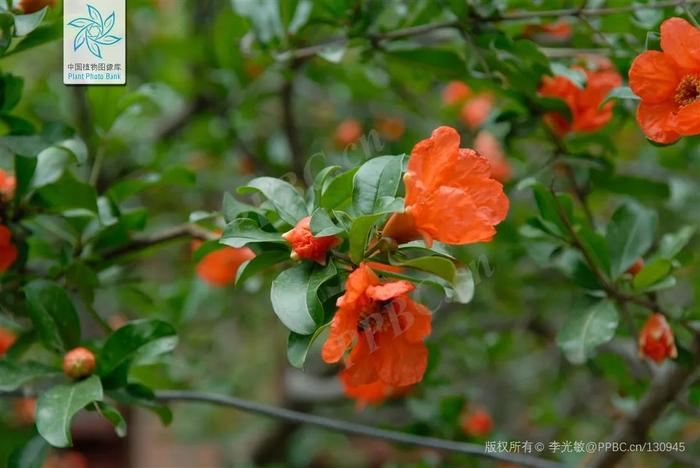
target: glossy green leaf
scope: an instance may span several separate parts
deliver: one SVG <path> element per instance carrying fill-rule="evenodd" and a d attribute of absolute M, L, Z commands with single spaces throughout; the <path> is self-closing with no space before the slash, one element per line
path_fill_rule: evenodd
<path fill-rule="evenodd" d="M 330 180 L 324 187 L 320 200 L 320 206 L 328 210 L 341 209 L 352 200 L 353 186 L 353 179 L 358 169 L 352 169 L 338 175 Z"/>
<path fill-rule="evenodd" d="M 672 262 L 666 258 L 657 258 L 644 266 L 640 272 L 633 278 L 633 285 L 635 289 L 645 289 L 660 281 L 670 273 L 672 266 Z"/>
<path fill-rule="evenodd" d="M 289 251 L 274 250 L 260 253 L 250 260 L 242 264 L 238 269 L 235 283 L 237 286 L 245 282 L 249 278 L 273 266 L 289 259 Z"/>
<path fill-rule="evenodd" d="M 281 233 L 264 231 L 257 224 L 254 220 L 247 218 L 238 218 L 229 223 L 224 230 L 220 242 L 225 245 L 238 248 L 250 243 L 277 243 L 284 244 L 287 242 L 282 238 Z"/>
<path fill-rule="evenodd" d="M 301 335 L 291 331 L 288 338 L 287 353 L 287 357 L 290 364 L 294 367 L 301 369 L 303 369 L 308 353 L 314 342 L 318 337 L 330 324 L 327 324 L 318 328 L 315 333 L 307 335 Z"/>
<path fill-rule="evenodd" d="M 108 421 L 111 423 L 115 430 L 116 434 L 120 437 L 125 437 L 127 434 L 127 424 L 124 418 L 117 408 L 104 402 L 97 402 L 96 404 L 98 412 Z"/>
<path fill-rule="evenodd" d="M 32 32 L 40 25 L 48 10 L 47 6 L 33 13 L 21 15 L 17 15 L 14 17 L 15 27 L 15 36 L 25 36 Z"/>
<path fill-rule="evenodd" d="M 611 340 L 615 333 L 619 320 L 618 313 L 613 303 L 606 301 L 602 301 L 584 311 L 571 316 L 557 335 L 557 342 L 568 359 L 575 364 L 582 364 L 590 357 L 596 347 Z"/>
<path fill-rule="evenodd" d="M 358 214 L 374 214 L 381 206 L 382 200 L 386 197 L 395 197 L 401 178 L 404 155 L 396 156 L 381 156 L 371 159 L 363 164 L 354 176 L 352 199 L 353 207 Z"/>
<path fill-rule="evenodd" d="M 106 376 L 121 366 L 131 362 L 141 353 L 159 354 L 171 351 L 177 343 L 177 337 L 175 329 L 169 323 L 155 319 L 145 319 L 130 323 L 118 329 L 109 336 L 98 357 L 98 373 L 102 376 Z"/>
<path fill-rule="evenodd" d="M 314 266 L 309 262 L 302 262 L 280 273 L 272 283 L 270 296 L 274 312 L 285 326 L 292 331 L 302 335 L 307 335 L 313 333 L 317 326 L 307 303 L 307 286 Z"/>
<path fill-rule="evenodd" d="M 43 468 L 48 452 L 49 446 L 41 436 L 37 435 L 30 439 L 23 445 L 15 450 L 10 456 L 8 460 L 8 468 Z"/>
<path fill-rule="evenodd" d="M 23 288 L 27 301 L 27 310 L 34 326 L 37 331 L 42 342 L 47 348 L 58 353 L 62 353 L 79 345 L 81 334 L 80 321 L 72 301 L 64 289 L 55 283 L 42 279 L 32 281 Z"/>
<path fill-rule="evenodd" d="M 119 403 L 126 405 L 133 405 L 140 406 L 147 409 L 157 415 L 160 420 L 162 425 L 167 426 L 172 422 L 172 413 L 167 406 L 157 401 L 154 392 L 149 388 L 141 384 L 131 383 L 122 388 L 109 390 L 107 395 Z"/>
<path fill-rule="evenodd" d="M 457 270 L 453 262 L 444 257 L 438 256 L 425 256 L 406 260 L 397 263 L 398 265 L 413 268 L 431 273 L 441 277 L 442 278 L 451 283 L 454 281 Z"/>
<path fill-rule="evenodd" d="M 614 88 L 609 92 L 601 103 L 599 107 L 604 106 L 608 102 L 613 99 L 630 100 L 637 100 L 641 99 L 627 86 L 621 86 Z"/>
<path fill-rule="evenodd" d="M 293 226 L 301 219 L 308 215 L 308 212 L 303 198 L 293 186 L 282 180 L 271 177 L 259 177 L 251 181 L 245 186 L 238 189 L 238 193 L 250 193 L 259 192 L 270 201 L 282 220 Z"/>
<path fill-rule="evenodd" d="M 336 225 L 331 218 L 327 210 L 323 208 L 318 208 L 312 214 L 310 222 L 310 229 L 314 236 L 328 236 L 342 233 L 344 229 Z"/>
<path fill-rule="evenodd" d="M 674 233 L 668 233 L 661 237 L 657 254 L 660 257 L 670 259 L 676 257 L 689 242 L 697 229 L 693 226 L 683 226 L 681 229 Z"/>
<path fill-rule="evenodd" d="M 55 376 L 61 373 L 57 369 L 35 362 L 15 362 L 8 360 L 0 360 L 0 391 L 7 392 L 15 390 L 27 383 L 45 377 Z"/>
<path fill-rule="evenodd" d="M 638 259 L 643 257 L 652 244 L 657 221 L 656 213 L 636 203 L 626 202 L 615 211 L 608 226 L 606 238 L 611 258 L 611 272 L 614 279 L 624 272 Z"/>
<path fill-rule="evenodd" d="M 351 260 L 355 263 L 359 263 L 363 259 L 365 251 L 367 247 L 370 233 L 377 222 L 386 215 L 393 212 L 398 212 L 403 210 L 403 199 L 392 199 L 386 198 L 380 202 L 382 207 L 378 208 L 376 213 L 373 214 L 360 216 L 353 220 L 349 233 L 349 252 Z"/>
<path fill-rule="evenodd" d="M 50 444 L 55 447 L 67 447 L 73 445 L 70 433 L 70 428 L 73 417 L 88 404 L 102 400 L 103 396 L 102 386 L 99 378 L 93 375 L 85 380 L 66 385 L 58 385 L 41 394 L 37 400 L 36 419 L 36 424 L 39 434 Z"/>

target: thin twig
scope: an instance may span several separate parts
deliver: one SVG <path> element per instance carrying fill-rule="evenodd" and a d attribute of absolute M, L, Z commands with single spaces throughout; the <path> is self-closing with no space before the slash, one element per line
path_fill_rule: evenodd
<path fill-rule="evenodd" d="M 162 390 L 155 392 L 158 400 L 163 402 L 176 401 L 190 401 L 206 403 L 230 407 L 249 412 L 278 419 L 313 425 L 337 432 L 381 439 L 393 442 L 430 448 L 445 451 L 465 454 L 500 460 L 525 466 L 540 467 L 557 467 L 562 465 L 556 462 L 545 460 L 530 456 L 518 454 L 487 452 L 483 445 L 453 441 L 444 439 L 420 436 L 401 432 L 382 429 L 366 425 L 301 412 L 255 402 L 239 398 L 194 391 Z"/>
<path fill-rule="evenodd" d="M 689 366 L 672 365 L 667 369 L 658 373 L 652 382 L 647 392 L 641 400 L 636 411 L 631 414 L 620 422 L 609 440 L 610 442 L 625 443 L 629 444 L 643 442 L 646 438 L 650 427 L 663 413 L 669 404 L 675 401 L 693 377 L 700 364 L 698 357 L 700 353 L 700 335 L 695 335 L 693 344 L 694 362 Z M 590 462 L 586 466 L 598 468 L 605 468 L 615 466 L 627 453 L 623 451 L 608 450 L 601 452 Z"/>
<path fill-rule="evenodd" d="M 219 236 L 212 232 L 193 224 L 184 224 L 182 225 L 166 229 L 162 231 L 148 236 L 136 237 L 127 244 L 109 250 L 100 256 L 100 259 L 107 260 L 111 260 L 124 255 L 135 253 L 139 251 L 175 240 L 186 238 L 204 240 L 216 240 Z"/>
<path fill-rule="evenodd" d="M 297 65 L 294 62 L 290 68 L 290 77 L 284 83 L 280 92 L 280 96 L 282 105 L 282 124 L 288 144 L 292 160 L 292 167 L 295 174 L 302 180 L 304 179 L 304 157 L 300 145 L 293 105 L 294 81 L 294 71 Z"/>
<path fill-rule="evenodd" d="M 685 5 L 698 4 L 700 0 L 670 0 L 644 5 L 634 5 L 617 7 L 597 8 L 575 8 L 556 10 L 526 11 L 499 14 L 492 16 L 483 16 L 473 12 L 469 19 L 474 22 L 498 22 L 523 20 L 547 17 L 551 18 L 562 17 L 593 17 L 628 13 L 634 11 L 659 9 Z M 369 36 L 370 43 L 376 43 L 383 41 L 400 39 L 422 35 L 441 30 L 460 28 L 459 21 L 444 21 L 420 25 L 372 35 Z M 300 49 L 285 51 L 277 55 L 280 60 L 308 59 L 314 57 L 328 47 L 333 46 L 341 46 L 346 44 L 353 38 L 344 36 L 331 38 L 320 43 Z"/>

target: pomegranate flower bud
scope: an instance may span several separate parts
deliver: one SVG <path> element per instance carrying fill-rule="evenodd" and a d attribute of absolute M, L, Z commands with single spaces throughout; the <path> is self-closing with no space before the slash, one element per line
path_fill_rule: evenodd
<path fill-rule="evenodd" d="M 312 260 L 322 265 L 326 265 L 326 255 L 328 250 L 339 243 L 340 239 L 335 235 L 316 237 L 312 235 L 310 227 L 310 217 L 307 216 L 299 221 L 293 229 L 285 233 L 282 237 L 291 244 L 292 252 L 290 256 L 293 260 L 307 259 Z"/>
<path fill-rule="evenodd" d="M 677 358 L 677 350 L 675 344 L 673 332 L 665 318 L 662 314 L 654 313 L 646 322 L 641 330 L 638 343 L 640 356 L 648 358 L 659 364 L 668 357 L 673 358 Z"/>
<path fill-rule="evenodd" d="M 66 353 L 63 360 L 63 372 L 69 377 L 76 380 L 89 376 L 94 372 L 96 365 L 96 359 L 93 353 L 89 350 L 83 347 L 78 347 Z"/>
<path fill-rule="evenodd" d="M 460 424 L 464 433 L 471 436 L 480 437 L 485 437 L 493 430 L 493 421 L 490 415 L 487 411 L 480 409 L 470 411 L 468 410 L 463 413 L 460 419 Z"/>
<path fill-rule="evenodd" d="M 627 273 L 631 274 L 632 276 L 636 276 L 642 269 L 644 267 L 644 263 L 643 259 L 639 258 L 631 265 L 627 271 Z"/>

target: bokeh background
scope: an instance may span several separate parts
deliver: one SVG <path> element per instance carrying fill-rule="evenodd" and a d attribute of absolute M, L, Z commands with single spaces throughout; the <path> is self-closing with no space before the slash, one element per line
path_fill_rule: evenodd
<path fill-rule="evenodd" d="M 493 242 L 453 251 L 477 278 L 472 303 L 456 306 L 425 296 L 434 309 L 434 331 L 428 340 L 431 364 L 423 382 L 404 397 L 362 408 L 344 396 L 335 374 L 313 351 L 302 374 L 286 362 L 286 331 L 273 314 L 269 300 L 269 283 L 275 271 L 256 277 L 240 288 L 211 286 L 197 277 L 190 243 L 177 241 L 103 274 L 95 309 L 114 324 L 139 317 L 161 317 L 177 327 L 180 341 L 172 355 L 134 369 L 133 377 L 152 387 L 204 389 L 344 419 L 426 435 L 461 440 L 603 440 L 619 418 L 632 408 L 649 384 L 633 344 L 644 315 L 632 313 L 630 330 L 621 325 L 616 338 L 582 366 L 568 362 L 555 340 L 569 312 L 590 303 L 564 263 L 547 259 L 547 246 L 524 237 L 521 228 L 535 210 L 531 194 L 517 184 L 530 177 L 563 186 L 550 160 L 554 149 L 523 89 L 511 86 L 517 74 L 537 85 L 541 65 L 574 63 L 582 51 L 607 56 L 625 79 L 629 64 L 664 18 L 677 14 L 674 7 L 580 19 L 527 17 L 519 21 L 471 24 L 468 36 L 446 28 L 425 34 L 378 40 L 386 32 L 454 19 L 461 1 L 400 0 L 128 0 L 128 82 L 126 87 L 64 87 L 60 40 L 1 61 L 2 70 L 24 77 L 24 94 L 14 114 L 31 121 L 46 142 L 74 135 L 105 152 L 97 190 L 105 191 L 124 176 L 160 177 L 161 182 L 132 198 L 134 229 L 148 232 L 209 216 L 221 209 L 222 196 L 256 175 L 273 175 L 301 185 L 318 165 L 340 164 L 347 167 L 377 155 L 406 153 L 440 124 L 458 128 L 467 147 L 485 130 L 495 138 L 511 172 L 506 185 L 512 208 Z M 492 466 L 491 462 L 341 435 L 206 405 L 173 405 L 174 421 L 163 430 L 156 415 L 140 410 L 129 411 L 129 436 L 118 440 L 110 427 L 88 414 L 77 419 L 75 451 L 53 453 L 51 463 L 64 467 L 155 466 Z M 597 218 L 606 221 L 619 201 L 631 195 L 659 212 L 659 234 L 699 222 L 700 147 L 695 137 L 666 148 L 650 145 L 634 122 L 634 101 L 616 101 L 614 119 L 600 132 L 572 136 L 573 166 L 590 189 L 589 201 Z M 693 410 L 672 407 L 652 429 L 652 440 L 685 440 L 698 457 L 700 387 L 694 384 L 685 395 Z M 700 317 L 697 239 L 683 252 L 675 288 L 658 296 L 669 309 Z M 19 401 L 0 401 L 0 460 L 30 434 L 31 427 Z M 577 8 L 581 2 L 467 1 L 479 13 Z M 444 96 L 446 86 L 454 80 L 468 84 L 472 98 L 487 94 L 489 106 L 472 116 Z M 474 407 L 489 412 L 494 426 L 485 438 L 465 433 L 460 417 Z M 486 58 L 513 64 L 513 76 L 485 76 L 480 49 L 494 52 Z M 674 460 L 657 454 L 632 458 L 645 466 L 665 466 Z M 626 0 L 584 2 L 588 8 L 627 6 Z M 591 177 L 597 169 L 630 176 L 625 181 Z M 60 243 L 62 227 L 46 219 L 43 228 Z M 487 42 L 496 33 L 510 39 L 510 43 Z M 0 154 L 0 167 L 11 168 L 11 158 Z M 351 40 L 314 46 L 345 35 Z M 60 17 L 60 0 L 48 15 Z"/>

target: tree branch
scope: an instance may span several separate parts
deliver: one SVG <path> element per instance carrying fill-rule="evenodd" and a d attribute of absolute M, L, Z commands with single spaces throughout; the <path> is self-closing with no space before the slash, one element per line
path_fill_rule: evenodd
<path fill-rule="evenodd" d="M 634 5 L 617 7 L 597 8 L 575 8 L 555 10 L 529 11 L 514 12 L 491 16 L 484 16 L 474 13 L 469 16 L 473 23 L 515 21 L 540 18 L 573 17 L 581 18 L 621 14 L 648 9 L 652 10 L 700 3 L 700 0 L 669 0 L 645 5 Z M 422 35 L 441 30 L 461 28 L 460 21 L 443 21 L 415 26 L 382 33 L 369 35 L 369 40 L 373 43 L 389 40 L 393 40 Z M 315 56 L 329 46 L 341 46 L 346 44 L 350 41 L 351 37 L 335 37 L 314 45 L 294 50 L 285 51 L 279 54 L 278 58 L 282 60 L 308 59 Z"/>
<path fill-rule="evenodd" d="M 304 169 L 305 161 L 300 146 L 298 133 L 293 106 L 294 71 L 297 65 L 293 63 L 290 71 L 291 75 L 284 83 L 280 92 L 282 107 L 282 124 L 288 144 L 292 160 L 292 167 L 294 172 L 301 181 L 304 177 Z"/>
<path fill-rule="evenodd" d="M 108 260 L 112 260 L 123 255 L 134 253 L 151 247 L 171 241 L 184 238 L 192 238 L 202 240 L 214 240 L 218 239 L 218 235 L 196 225 L 190 224 L 183 224 L 183 225 L 172 227 L 148 236 L 136 237 L 129 243 L 107 251 L 100 256 L 101 259 Z"/>
<path fill-rule="evenodd" d="M 685 367 L 678 365 L 674 365 L 659 373 L 653 380 L 647 392 L 640 402 L 636 411 L 620 422 L 609 441 L 621 443 L 637 443 L 645 441 L 650 427 L 663 413 L 667 406 L 676 400 L 680 394 L 690 382 L 696 371 L 700 366 L 700 335 L 696 335 L 693 342 L 694 360 L 691 366 Z M 622 451 L 611 451 L 600 452 L 587 466 L 598 468 L 613 467 L 627 454 Z"/>
<path fill-rule="evenodd" d="M 445 451 L 465 454 L 500 460 L 525 466 L 540 467 L 554 467 L 563 466 L 558 463 L 520 454 L 498 453 L 486 452 L 482 445 L 421 436 L 395 431 L 380 429 L 374 427 L 286 409 L 238 398 L 193 391 L 162 390 L 156 392 L 156 398 L 161 402 L 182 401 L 200 402 L 229 407 L 269 417 L 312 425 L 334 431 L 348 434 L 375 438 L 403 444 L 413 445 Z"/>

